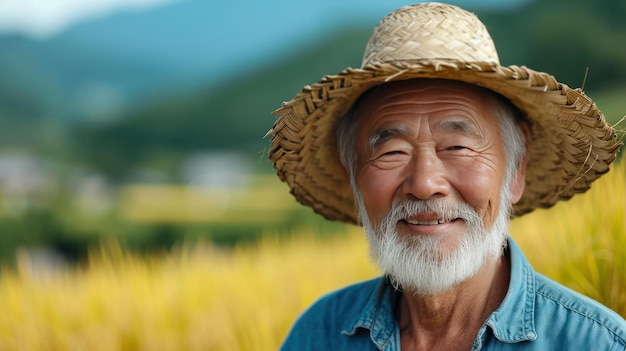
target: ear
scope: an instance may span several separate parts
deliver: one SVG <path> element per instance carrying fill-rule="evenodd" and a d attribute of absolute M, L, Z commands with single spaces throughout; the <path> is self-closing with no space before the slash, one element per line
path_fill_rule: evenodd
<path fill-rule="evenodd" d="M 510 187 L 512 204 L 518 203 L 523 194 L 525 186 L 525 181 L 526 169 L 528 161 L 528 155 L 530 147 L 530 143 L 532 139 L 532 128 L 530 123 L 518 122 L 518 125 L 521 129 L 523 133 L 524 137 L 525 151 L 516 173 L 509 185 Z"/>
<path fill-rule="evenodd" d="M 525 178 L 527 162 L 528 160 L 527 154 L 526 152 L 519 166 L 515 175 L 509 184 L 511 192 L 512 197 L 511 199 L 513 204 L 517 203 L 521 198 L 524 191 L 525 185 Z"/>
<path fill-rule="evenodd" d="M 509 185 L 511 188 L 511 201 L 515 204 L 521 199 L 524 192 L 524 186 L 526 182 L 526 157 L 524 160 L 517 171 L 517 172 L 511 181 Z"/>

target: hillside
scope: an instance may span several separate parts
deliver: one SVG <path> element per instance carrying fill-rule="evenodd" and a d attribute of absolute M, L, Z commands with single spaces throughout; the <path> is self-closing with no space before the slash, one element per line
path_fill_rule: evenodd
<path fill-rule="evenodd" d="M 354 66 L 360 65 L 360 52 L 368 37 L 370 29 L 344 32 L 319 46 L 313 47 L 293 57 L 286 58 L 253 74 L 237 76 L 217 87 L 189 95 L 165 97 L 157 102 L 136 110 L 124 117 L 111 123 L 85 126 L 73 134 L 81 138 L 81 150 L 88 150 L 83 158 L 93 166 L 119 176 L 123 175 L 130 165 L 145 161 L 152 164 L 159 163 L 155 158 L 167 158 L 174 162 L 188 152 L 212 149 L 236 149 L 246 152 L 251 159 L 259 158 L 258 154 L 263 152 L 268 142 L 263 136 L 271 126 L 274 119 L 271 112 L 280 106 L 280 102 L 288 100 L 304 85 L 318 80 L 327 72 L 338 72 L 345 67 L 344 61 Z"/>
<path fill-rule="evenodd" d="M 308 48 L 297 55 L 282 58 L 252 74 L 238 75 L 218 86 L 181 96 L 171 95 L 132 111 L 123 117 L 104 125 L 83 126 L 75 135 L 81 136 L 81 150 L 89 150 L 83 159 L 94 167 L 121 177 L 134 165 L 145 163 L 169 173 L 185 153 L 209 149 L 236 149 L 247 153 L 252 159 L 259 158 L 269 141 L 262 138 L 273 122 L 270 112 L 279 106 L 280 102 L 290 99 L 303 85 L 317 81 L 325 74 L 335 73 L 348 66 L 359 66 L 361 53 L 372 28 L 354 28 L 330 37 L 321 45 Z M 616 1 L 591 5 L 583 1 L 556 1 L 549 3 L 537 3 L 514 13 L 489 13 L 479 14 L 493 34 L 503 64 L 524 64 L 535 69 L 553 73 L 559 80 L 573 87 L 582 85 L 587 67 L 589 72 L 585 85 L 587 90 L 600 89 L 610 86 L 621 85 L 626 81 L 626 47 L 621 45 L 626 37 L 626 25 L 617 19 L 619 14 L 626 16 L 626 9 Z M 568 8 L 567 12 L 561 11 L 565 4 Z"/>
<path fill-rule="evenodd" d="M 38 153 L 87 166 L 98 172 L 123 179 L 137 168 L 152 168 L 171 175 L 188 153 L 210 150 L 236 149 L 245 153 L 262 167 L 267 166 L 263 152 L 268 142 L 263 137 L 275 118 L 270 113 L 295 94 L 303 85 L 317 81 L 325 74 L 333 74 L 348 66 L 359 66 L 363 48 L 372 28 L 346 24 L 321 40 L 306 47 L 306 37 L 292 48 L 284 48 L 270 60 L 265 56 L 261 65 L 254 55 L 243 56 L 250 63 L 233 62 L 231 66 L 219 68 L 222 75 L 196 76 L 193 84 L 185 84 L 189 77 L 177 76 L 184 65 L 172 67 L 165 56 L 154 60 L 139 59 L 139 48 L 127 56 L 120 54 L 123 47 L 136 44 L 142 37 L 120 43 L 102 40 L 102 46 L 88 40 L 92 36 L 102 36 L 116 22 L 119 32 L 129 28 L 132 15 L 115 22 L 111 19 L 89 26 L 79 26 L 51 41 L 35 42 L 14 36 L 0 39 L 0 149 Z M 559 80 L 573 87 L 583 86 L 590 92 L 625 86 L 626 78 L 626 3 L 616 0 L 592 3 L 584 0 L 556 0 L 548 2 L 534 2 L 513 12 L 478 12 L 493 36 L 500 53 L 501 62 L 506 65 L 521 64 L 554 74 Z M 148 29 L 163 21 L 163 11 L 149 15 L 146 24 Z M 155 56 L 158 42 L 153 40 L 146 44 L 146 50 Z M 179 19 L 185 18 L 192 9 L 183 7 L 177 14 Z M 171 30 L 172 38 L 164 37 L 163 44 L 173 41 L 179 31 Z M 614 121 L 624 114 L 617 108 L 617 116 L 607 116 Z M 202 21 L 202 16 L 191 16 L 190 22 Z M 205 56 L 211 50 L 205 47 L 201 50 Z M 196 57 L 188 61 L 198 65 Z"/>

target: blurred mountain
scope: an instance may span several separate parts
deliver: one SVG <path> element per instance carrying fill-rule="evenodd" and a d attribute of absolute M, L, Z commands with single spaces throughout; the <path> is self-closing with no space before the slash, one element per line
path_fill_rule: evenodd
<path fill-rule="evenodd" d="M 249 39 L 246 43 L 230 40 L 227 31 L 244 30 L 238 23 L 253 21 L 254 13 L 234 17 L 213 2 L 185 1 L 141 13 L 124 13 L 78 25 L 56 37 L 37 41 L 13 35 L 0 36 L 0 147 L 20 147 L 48 151 L 61 149 L 102 172 L 122 177 L 137 167 L 149 167 L 171 172 L 186 153 L 210 149 L 239 149 L 265 161 L 261 154 L 269 141 L 262 138 L 275 119 L 269 113 L 291 97 L 304 85 L 317 81 L 325 74 L 336 73 L 347 66 L 359 66 L 361 53 L 372 28 L 371 24 L 320 22 L 318 34 L 306 36 L 294 32 L 281 42 L 272 42 L 272 31 L 264 31 L 263 21 L 301 21 L 305 25 L 307 18 L 282 19 L 278 8 L 275 19 L 261 18 L 242 34 Z M 554 74 L 559 80 L 571 86 L 580 86 L 589 67 L 585 89 L 601 89 L 625 83 L 626 76 L 626 3 L 618 0 L 591 3 L 585 0 L 555 0 L 548 2 L 533 2 L 512 12 L 476 11 L 490 29 L 504 65 L 522 64 Z M 206 21 L 211 21 L 217 29 L 207 32 Z"/>
<path fill-rule="evenodd" d="M 116 12 L 104 17 L 81 22 L 52 37 L 40 39 L 33 39 L 17 35 L 0 35 L 0 112 L 5 119 L 14 116 L 19 120 L 36 118 L 55 119 L 63 122 L 108 119 L 118 116 L 127 109 L 174 92 L 183 93 L 213 85 L 251 72 L 262 66 L 308 48 L 343 30 L 361 26 L 372 28 L 380 15 L 404 3 L 404 0 L 363 2 L 363 6 L 351 6 L 349 2 L 332 2 L 321 4 L 283 0 L 264 2 L 248 2 L 186 0 L 176 1 L 146 10 Z M 459 0 L 476 6 L 504 8 L 487 0 Z M 528 0 L 517 0 L 508 3 L 518 4 Z"/>
<path fill-rule="evenodd" d="M 223 150 L 232 149 L 242 151 L 254 158 L 261 160 L 259 167 L 267 167 L 265 147 L 269 141 L 262 136 L 270 129 L 274 119 L 270 112 L 279 107 L 281 101 L 287 101 L 304 85 L 318 80 L 325 74 L 342 71 L 347 64 L 355 67 L 360 65 L 362 49 L 372 30 L 363 28 L 343 32 L 320 44 L 249 73 L 194 93 L 164 98 L 134 110 L 123 118 L 105 123 L 83 125 L 73 134 L 79 137 L 86 153 L 84 159 L 94 167 L 105 169 L 111 174 L 119 176 L 129 173 L 129 165 L 149 165 L 170 173 L 174 170 L 168 167 L 175 166 L 186 153 L 212 149 Z"/>
<path fill-rule="evenodd" d="M 146 10 L 116 12 L 105 17 L 79 23 L 50 38 L 34 39 L 13 34 L 0 36 L 0 104 L 12 105 L 27 100 L 30 105 L 23 112 L 12 109 L 12 113 L 22 112 L 30 118 L 42 117 L 68 121 L 107 119 L 148 100 L 173 92 L 185 92 L 209 85 L 216 85 L 237 75 L 245 74 L 280 57 L 291 54 L 335 31 L 353 24 L 349 21 L 332 21 L 339 13 L 320 22 L 319 17 L 333 10 L 307 3 L 294 5 L 284 1 L 238 3 L 195 0 L 174 2 Z M 317 9 L 309 16 L 293 15 L 308 8 Z M 361 21 L 359 15 L 356 10 L 352 18 Z"/>
<path fill-rule="evenodd" d="M 50 118 L 79 118 L 78 113 L 123 103 L 125 98 L 136 96 L 140 92 L 148 92 L 148 88 L 169 78 L 164 64 L 147 60 L 132 60 L 117 52 L 108 52 L 64 36 L 44 41 L 39 41 L 16 36 L 0 37 L 0 76 L 3 78 L 0 83 L 0 102 L 3 107 L 20 106 L 27 101 L 31 104 L 30 109 L 24 112 L 31 118 L 41 117 Z"/>
<path fill-rule="evenodd" d="M 16 35 L 0 35 L 0 103 L 5 109 L 28 100 L 30 105 L 23 113 L 29 118 L 43 117 L 64 120 L 80 120 L 104 118 L 161 94 L 195 85 L 205 85 L 217 77 L 227 76 L 229 69 L 222 66 L 230 58 L 228 53 L 214 51 L 220 47 L 212 39 L 217 34 L 207 35 L 207 31 L 214 27 L 206 24 L 215 21 L 217 16 L 214 4 L 203 1 L 183 1 L 141 12 L 121 12 L 96 20 L 80 23 L 53 37 L 39 40 Z"/>
<path fill-rule="evenodd" d="M 74 148 L 66 126 L 76 123 L 97 123 L 127 116 L 130 110 L 172 94 L 181 95 L 229 80 L 232 76 L 243 75 L 270 61 L 272 57 L 297 49 L 298 45 L 281 45 L 276 38 L 296 40 L 298 33 L 276 36 L 281 24 L 257 16 L 255 9 L 242 10 L 233 2 L 213 2 L 193 0 L 176 2 L 149 10 L 138 12 L 129 11 L 116 13 L 107 17 L 80 23 L 53 37 L 42 39 L 34 39 L 14 34 L 0 35 L 0 148 L 30 152 L 59 152 L 59 148 Z M 274 23 L 271 30 L 261 27 L 262 23 Z M 270 10 L 278 5 L 272 3 L 264 6 Z"/>

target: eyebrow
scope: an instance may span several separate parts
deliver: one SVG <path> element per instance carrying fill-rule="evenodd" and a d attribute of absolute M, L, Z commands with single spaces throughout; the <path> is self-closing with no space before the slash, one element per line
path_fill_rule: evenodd
<path fill-rule="evenodd" d="M 434 129 L 437 131 L 459 132 L 468 136 L 477 137 L 481 135 L 475 124 L 469 122 L 465 120 L 445 120 L 439 122 L 435 124 Z"/>
<path fill-rule="evenodd" d="M 397 127 L 388 127 L 377 130 L 368 138 L 366 146 L 366 151 L 369 156 L 373 155 L 378 148 L 385 142 L 390 139 L 399 135 L 402 136 L 408 136 L 409 134 L 407 128 L 401 126 Z M 481 134 L 475 125 L 465 120 L 459 119 L 461 120 L 446 120 L 438 122 L 433 126 L 436 131 L 460 133 L 472 137 L 479 137 Z"/>
<path fill-rule="evenodd" d="M 368 138 L 366 147 L 366 151 L 368 155 L 372 155 L 384 142 L 396 136 L 401 135 L 406 136 L 409 134 L 406 128 L 402 127 L 389 127 L 377 130 Z"/>

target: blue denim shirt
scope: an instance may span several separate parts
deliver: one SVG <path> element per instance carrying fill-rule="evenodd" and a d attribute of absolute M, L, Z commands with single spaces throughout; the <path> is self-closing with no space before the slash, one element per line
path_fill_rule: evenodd
<path fill-rule="evenodd" d="M 614 312 L 594 301 L 563 286 L 535 272 L 512 239 L 509 239 L 508 251 L 511 263 L 511 278 L 508 291 L 502 303 L 489 317 L 479 331 L 471 350 L 626 350 L 626 321 Z M 394 316 L 395 306 L 401 294 L 384 278 L 378 278 L 345 288 L 322 297 L 298 318 L 280 350 L 400 350 L 400 332 Z"/>

